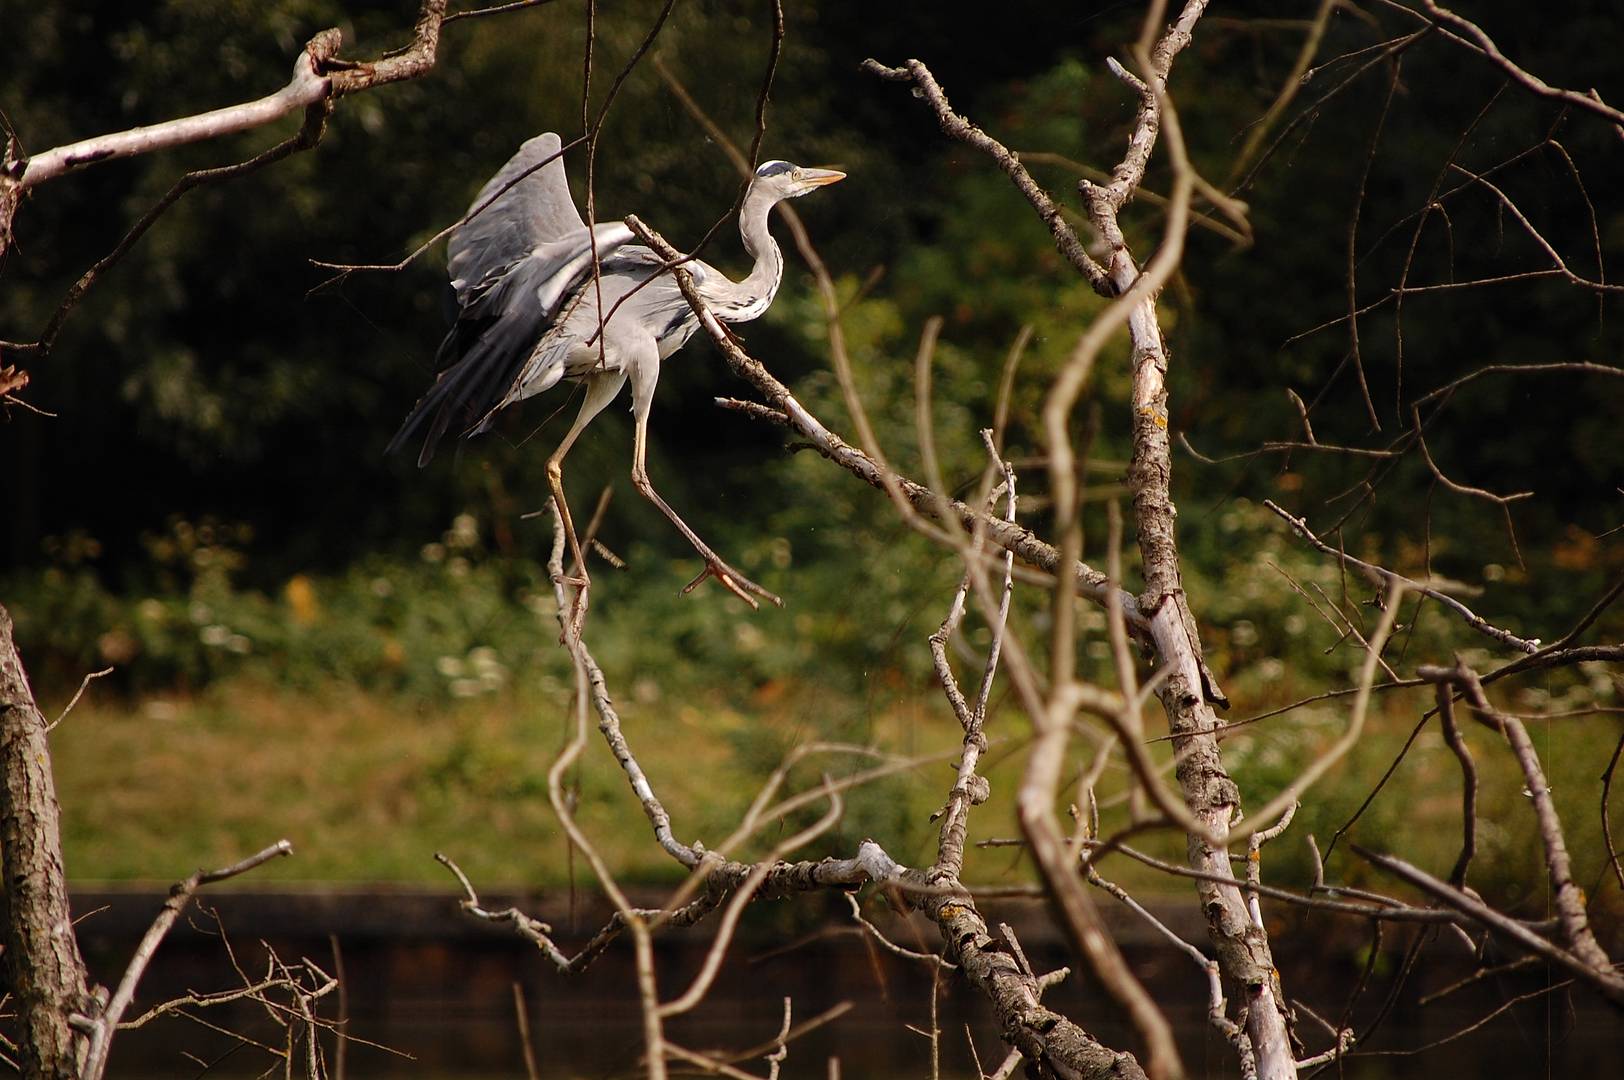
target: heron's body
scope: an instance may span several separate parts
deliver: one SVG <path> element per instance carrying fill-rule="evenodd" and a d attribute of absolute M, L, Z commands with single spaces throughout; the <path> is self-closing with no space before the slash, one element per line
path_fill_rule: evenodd
<path fill-rule="evenodd" d="M 536 343 L 502 400 L 495 405 L 498 410 L 551 388 L 562 379 L 581 380 L 618 372 L 624 373 L 651 354 L 662 361 L 682 347 L 700 324 L 669 272 L 650 282 L 661 262 L 649 248 L 628 245 L 600 258 L 600 279 L 594 283 L 589 272 L 568 297 L 550 327 Z M 706 282 L 721 275 L 697 260 L 685 265 L 704 297 Z M 603 349 L 597 347 L 600 312 L 611 313 L 603 325 Z"/>
<path fill-rule="evenodd" d="M 448 266 L 459 305 L 459 318 L 439 349 L 440 374 L 389 443 L 391 452 L 421 430 L 426 434 L 418 464 L 427 465 L 439 440 L 453 425 L 465 436 L 487 430 L 500 411 L 571 378 L 587 385 L 580 414 L 548 463 L 556 498 L 567 519 L 559 476 L 562 458 L 583 428 L 631 381 L 635 426 L 633 480 L 640 491 L 664 511 L 707 558 L 707 568 L 739 593 L 729 575 L 770 598 L 720 562 L 654 492 L 644 469 L 647 421 L 661 362 L 683 346 L 700 324 L 673 277 L 653 250 L 631 243 L 631 230 L 622 223 L 599 224 L 589 232 L 571 200 L 556 134 L 531 138 L 482 190 L 450 240 Z M 773 205 L 842 178 L 843 174 L 773 161 L 758 168 L 740 211 L 740 235 L 755 264 L 740 283 L 697 259 L 684 264 L 707 308 L 722 322 L 744 322 L 760 317 L 771 303 L 782 280 L 783 260 L 766 224 Z"/>

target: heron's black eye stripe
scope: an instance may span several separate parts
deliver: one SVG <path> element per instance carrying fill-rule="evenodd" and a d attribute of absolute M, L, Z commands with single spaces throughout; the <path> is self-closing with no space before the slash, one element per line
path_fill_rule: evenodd
<path fill-rule="evenodd" d="M 790 171 L 793 167 L 790 163 L 782 161 L 769 161 L 758 168 L 756 175 L 763 178 L 781 174 Z"/>

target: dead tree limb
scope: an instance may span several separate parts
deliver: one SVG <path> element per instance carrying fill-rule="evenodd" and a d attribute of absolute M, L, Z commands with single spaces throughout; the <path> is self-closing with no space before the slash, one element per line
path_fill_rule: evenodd
<path fill-rule="evenodd" d="M 913 84 L 930 106 L 945 134 L 986 154 L 1002 169 L 1051 232 L 1056 247 L 1101 296 L 1113 296 L 1113 287 L 1106 271 L 1088 252 L 1052 197 L 1031 176 L 1014 152 L 963 116 L 952 109 L 942 88 L 922 62 L 911 59 L 899 67 L 887 67 L 871 59 L 864 62 L 863 69 L 886 80 Z"/>
<path fill-rule="evenodd" d="M 257 99 L 186 117 L 97 136 L 29 155 L 10 134 L 0 156 L 0 260 L 10 247 L 15 215 L 26 195 L 36 187 L 95 164 L 151 153 L 243 132 L 271 124 L 302 109 L 306 116 L 301 132 L 249 160 L 234 165 L 188 173 L 128 231 L 119 244 L 76 281 L 37 341 L 0 343 L 5 352 L 36 356 L 48 354 L 66 316 L 90 287 L 187 191 L 201 184 L 232 179 L 319 142 L 327 118 L 338 98 L 382 85 L 420 77 L 436 64 L 441 26 L 446 19 L 447 0 L 422 0 L 410 45 L 373 61 L 350 61 L 338 56 L 343 34 L 334 27 L 314 35 L 296 59 L 290 80 L 280 90 Z"/>
<path fill-rule="evenodd" d="M 634 216 L 626 223 L 660 255 L 734 371 L 755 386 L 771 404 L 717 401 L 801 433 L 823 455 L 904 503 L 903 509 L 951 526 L 966 561 L 966 575 L 941 626 L 930 642 L 939 678 L 965 734 L 954 784 L 939 815 L 943 818 L 935 867 L 924 873 L 897 868 L 889 883 L 927 897 L 926 909 L 936 921 L 950 955 L 958 955 L 963 972 L 993 1003 L 1006 1042 L 1042 1076 L 1144 1076 L 1134 1056 L 1107 1049 L 1075 1024 L 1042 1007 L 1038 1000 L 1046 983 L 1021 966 L 1002 964 L 1001 942 L 990 934 L 958 876 L 962 868 L 966 821 L 971 807 L 987 797 L 987 780 L 977 774 L 977 762 L 988 744 L 983 729 L 987 703 L 1005 633 L 1016 557 L 1055 573 L 1067 563 L 1058 551 L 1015 523 L 1015 479 L 1011 465 L 1000 460 L 986 431 L 982 433 L 1003 482 L 987 496 L 1007 496 L 1008 504 L 1002 517 L 951 498 L 899 475 L 886 462 L 842 441 L 819 422 L 715 321 L 693 289 L 680 253 Z M 988 613 L 995 634 L 973 705 L 961 691 L 946 660 L 946 643 L 962 616 L 972 580 L 985 587 L 982 544 L 989 540 L 1002 550 L 1003 586 Z M 1074 560 L 1077 593 L 1119 610 L 1137 635 L 1145 630 L 1132 597 L 1084 564 Z M 667 72 L 667 80 L 740 171 L 748 175 L 748 162 Z M 792 210 L 781 208 L 815 270 L 818 262 Z M 872 880 L 888 880 L 871 865 L 866 871 Z M 920 362 L 928 371 L 928 331 Z M 1064 238 L 1058 230 L 1055 237 L 1065 251 Z M 1026 175 L 1009 154 L 1016 173 Z"/>
<path fill-rule="evenodd" d="M 1158 689 L 1178 757 L 1177 775 L 1189 808 L 1209 832 L 1222 836 L 1240 815 L 1241 794 L 1225 769 L 1215 733 L 1214 703 L 1228 705 L 1204 661 L 1196 624 L 1183 589 L 1170 490 L 1172 469 L 1167 380 L 1171 360 L 1159 324 L 1155 298 L 1181 253 L 1184 219 L 1172 212 L 1165 241 L 1142 274 L 1129 249 L 1117 217 L 1141 180 L 1159 134 L 1164 132 L 1175 175 L 1173 202 L 1187 205 L 1195 180 L 1166 90 L 1173 60 L 1188 43 L 1205 6 L 1204 0 L 1190 0 L 1170 27 L 1149 25 L 1135 51 L 1137 76 L 1116 65 L 1112 70 L 1141 100 L 1129 146 L 1109 184 L 1079 186 L 1090 217 L 1109 250 L 1105 263 L 1121 300 L 1089 329 L 1089 362 L 1112 324 L 1127 323 L 1132 347 L 1132 451 L 1129 472 L 1145 588 L 1138 608 L 1150 620 L 1157 656 L 1171 672 Z M 1197 886 L 1221 971 L 1240 991 L 1238 1002 L 1261 1080 L 1288 1080 L 1298 1074 L 1287 1024 L 1288 1012 L 1265 929 L 1252 922 L 1240 885 L 1205 879 Z M 1227 850 L 1192 835 L 1189 842 L 1190 867 L 1233 881 Z M 1060 395 L 1068 389 L 1063 376 L 1050 403 L 1064 408 Z"/>
<path fill-rule="evenodd" d="M 1126 321 L 1133 346 L 1133 457 L 1129 467 L 1146 588 L 1134 607 L 1147 622 L 1157 655 L 1171 671 L 1159 690 L 1179 755 L 1178 775 L 1188 804 L 1209 834 L 1223 836 L 1239 813 L 1241 796 L 1221 763 L 1212 703 L 1227 704 L 1203 659 L 1196 626 L 1182 587 L 1170 489 L 1171 465 L 1166 382 L 1169 360 L 1156 315 L 1156 294 L 1178 261 L 1191 191 L 1197 187 L 1226 207 L 1233 205 L 1198 179 L 1184 155 L 1176 118 L 1166 101 L 1166 81 L 1174 58 L 1186 46 L 1205 7 L 1205 0 L 1190 0 L 1170 28 L 1148 24 L 1135 51 L 1139 75 L 1113 63 L 1112 72 L 1141 97 L 1129 144 L 1109 183 L 1079 185 L 1092 223 L 1109 250 L 1104 263 L 1116 303 L 1091 327 L 1053 390 L 1045 415 L 1057 514 L 1066 530 L 1076 511 L 1066 422 L 1098 348 L 1112 329 Z M 1220 967 L 1242 989 L 1247 1031 L 1263 1080 L 1295 1077 L 1296 1068 L 1286 1024 L 1286 1007 L 1264 929 L 1253 925 L 1238 885 L 1203 879 L 1200 889 Z M 1175 183 L 1166 242 L 1143 274 L 1129 250 L 1117 216 L 1136 190 L 1158 137 L 1165 127 L 1174 162 Z M 1191 867 L 1232 881 L 1226 850 L 1193 836 L 1189 846 Z M 933 99 L 916 63 L 904 70 L 946 124 L 944 97 Z M 1060 563 L 1067 566 L 1079 554 L 1070 542 L 1062 545 Z M 904 69 L 880 69 L 887 78 L 901 78 Z"/>
<path fill-rule="evenodd" d="M 78 1026 L 89 1032 L 89 1045 L 81 1075 L 82 1080 L 99 1080 L 105 1073 L 113 1033 L 118 1029 L 147 967 L 170 930 L 200 887 L 244 874 L 275 858 L 290 855 L 293 849 L 288 840 L 284 839 L 230 866 L 213 871 L 197 871 L 171 888 L 169 897 L 138 945 L 114 993 L 100 1015 L 80 1016 Z"/>
<path fill-rule="evenodd" d="M 992 934 L 967 891 L 955 895 L 935 890 L 927 895 L 924 911 L 936 922 L 947 947 L 948 958 L 959 965 L 965 977 L 985 995 L 993 1007 L 1005 1042 L 1024 1056 L 1042 1078 L 1142 1078 L 1146 1075 L 1133 1055 L 1105 1047 L 1076 1024 L 1041 1004 L 1041 978 L 1023 969 L 1006 944 Z"/>
<path fill-rule="evenodd" d="M 1480 925 L 1552 963 L 1565 968 L 1595 987 L 1615 1004 L 1624 1005 L 1624 978 L 1610 967 L 1598 969 L 1572 953 L 1554 944 L 1530 928 L 1496 910 L 1473 895 L 1451 886 L 1401 859 L 1371 851 L 1353 843 L 1353 850 L 1368 861 L 1469 917 Z"/>
<path fill-rule="evenodd" d="M 1525 791 L 1533 803 L 1558 922 L 1572 959 L 1584 969 L 1566 964 L 1616 1003 L 1624 1005 L 1624 976 L 1620 976 L 1591 928 L 1583 894 L 1573 877 L 1565 834 L 1536 749 L 1522 720 L 1496 709 L 1488 699 L 1479 676 L 1458 658 L 1454 668 L 1422 667 L 1418 675 L 1459 690 L 1478 719 L 1490 729 L 1502 735 L 1517 761 L 1525 781 Z M 1460 908 L 1452 897 L 1426 884 L 1427 890 Z M 1414 875 L 1405 874 L 1408 880 L 1419 884 Z M 1440 709 L 1444 692 L 1440 688 Z M 1461 891 L 1451 884 L 1451 892 Z"/>
<path fill-rule="evenodd" d="M 1552 86 L 1542 79 L 1516 64 L 1503 54 L 1489 35 L 1475 23 L 1439 5 L 1433 0 L 1422 0 L 1427 14 L 1436 23 L 1453 28 L 1469 39 L 1482 54 L 1521 86 L 1535 94 L 1596 115 L 1609 122 L 1624 136 L 1624 113 L 1610 106 L 1593 90 L 1588 94 Z"/>
<path fill-rule="evenodd" d="M 954 499 L 949 499 L 898 473 L 885 471 L 874 459 L 827 428 L 759 360 L 747 353 L 705 307 L 703 301 L 693 289 L 691 278 L 681 266 L 674 266 L 672 273 L 735 374 L 755 386 L 786 425 L 807 440 L 820 454 L 883 492 L 889 477 L 916 511 L 934 520 L 944 505 L 958 528 L 983 531 L 990 541 L 1033 567 L 1074 580 L 1078 595 L 1105 606 L 1109 581 L 1104 573 L 1080 561 L 1063 570 L 1060 551 L 1023 526 L 1011 523 Z M 627 217 L 626 224 L 667 262 L 677 263 L 683 255 L 634 215 Z M 1130 629 L 1143 638 L 1150 626 L 1131 593 L 1120 596 Z"/>
<path fill-rule="evenodd" d="M 9 180 L 22 193 L 65 174 L 99 163 L 159 151 L 260 127 L 330 97 L 335 98 L 385 84 L 418 77 L 434 67 L 447 0 L 422 0 L 411 46 L 397 54 L 375 61 L 347 61 L 336 57 L 343 38 L 338 28 L 324 30 L 313 37 L 297 59 L 290 81 L 273 95 L 200 114 L 90 138 L 21 158 L 4 168 Z"/>

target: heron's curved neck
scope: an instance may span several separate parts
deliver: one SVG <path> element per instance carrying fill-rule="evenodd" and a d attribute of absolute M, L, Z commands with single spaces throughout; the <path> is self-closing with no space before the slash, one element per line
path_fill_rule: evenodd
<path fill-rule="evenodd" d="M 775 201 L 760 189 L 753 186 L 745 198 L 740 214 L 740 233 L 746 252 L 754 258 L 752 270 L 742 282 L 726 284 L 711 306 L 718 318 L 726 322 L 745 322 L 760 317 L 772 302 L 781 281 L 784 262 L 781 252 L 768 227 L 768 218 Z"/>

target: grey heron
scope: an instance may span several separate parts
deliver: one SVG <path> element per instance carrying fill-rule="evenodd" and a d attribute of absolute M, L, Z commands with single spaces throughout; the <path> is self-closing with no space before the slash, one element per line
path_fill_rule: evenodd
<path fill-rule="evenodd" d="M 645 467 L 648 418 L 661 362 L 686 343 L 700 323 L 662 259 L 648 247 L 631 244 L 632 231 L 622 222 L 596 224 L 589 232 L 571 198 L 556 133 L 529 139 L 476 196 L 466 221 L 450 235 L 447 266 L 459 306 L 458 319 L 437 352 L 439 375 L 388 444 L 391 453 L 421 431 L 426 432 L 418 466 L 429 463 L 437 443 L 454 425 L 464 437 L 489 430 L 497 413 L 568 378 L 586 385 L 580 412 L 547 463 L 549 481 L 580 574 L 587 574 L 562 487 L 562 460 L 581 432 L 630 379 L 634 428 L 632 478 L 635 488 L 669 518 L 707 563 L 688 590 L 710 575 L 755 608 L 757 596 L 780 605 L 780 599 L 729 567 L 678 516 L 651 485 Z M 782 282 L 783 258 L 768 229 L 768 214 L 777 203 L 843 179 L 844 173 L 769 160 L 757 169 L 740 208 L 739 225 L 743 246 L 755 264 L 739 283 L 698 259 L 684 263 L 700 297 L 720 321 L 731 323 L 750 321 L 765 313 Z"/>

